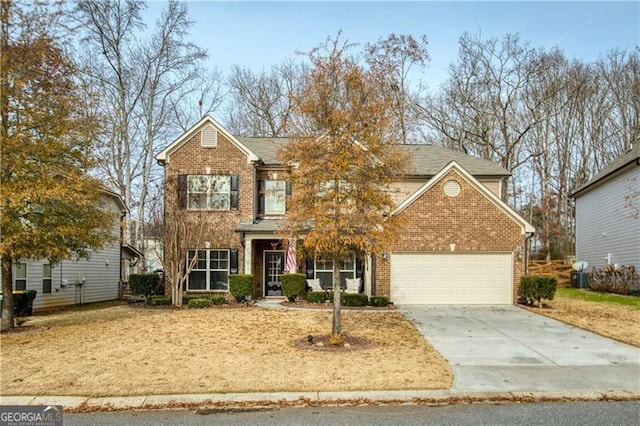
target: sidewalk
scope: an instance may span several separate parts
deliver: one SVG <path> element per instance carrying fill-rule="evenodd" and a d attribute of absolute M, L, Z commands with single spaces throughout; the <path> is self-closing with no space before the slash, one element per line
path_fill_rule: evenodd
<path fill-rule="evenodd" d="M 399 390 L 394 391 L 297 392 L 208 394 L 158 395 L 123 397 L 103 397 L 93 398 L 74 396 L 0 396 L 0 405 L 62 405 L 67 411 L 87 411 L 144 409 L 188 409 L 213 406 L 222 408 L 251 407 L 325 405 L 407 404 L 429 403 L 434 404 L 484 402 L 506 402 L 563 401 L 624 400 L 640 400 L 640 392 L 617 391 L 605 392 L 598 390 L 589 391 L 581 390 L 572 391 L 536 392 L 472 392 L 460 393 L 449 390 Z"/>

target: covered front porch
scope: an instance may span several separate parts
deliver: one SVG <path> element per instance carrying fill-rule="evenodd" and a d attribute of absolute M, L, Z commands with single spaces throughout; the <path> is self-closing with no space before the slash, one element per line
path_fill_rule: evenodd
<path fill-rule="evenodd" d="M 328 259 L 315 258 L 303 258 L 299 255 L 289 256 L 289 268 L 286 268 L 289 241 L 277 238 L 278 220 L 263 220 L 247 223 L 243 222 L 236 230 L 240 235 L 244 251 L 244 273 L 254 275 L 254 298 L 282 297 L 281 281 L 280 276 L 287 272 L 294 273 L 305 273 L 308 280 L 314 280 L 314 284 L 319 284 L 322 290 L 331 290 L 333 281 L 333 261 Z M 374 263 L 372 256 L 359 257 L 354 254 L 347 256 L 340 263 L 340 281 L 343 289 L 347 289 L 347 280 L 360 280 L 358 291 L 372 297 L 374 293 L 374 287 L 372 282 Z M 295 260 L 292 267 L 291 256 Z M 307 288 L 312 291 L 317 289 Z"/>

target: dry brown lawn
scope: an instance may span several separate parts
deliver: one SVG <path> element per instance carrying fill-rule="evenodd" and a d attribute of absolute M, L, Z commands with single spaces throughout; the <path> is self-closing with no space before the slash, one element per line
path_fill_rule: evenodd
<path fill-rule="evenodd" d="M 321 352 L 300 350 L 295 347 L 295 340 L 310 334 L 326 334 L 330 330 L 331 312 L 305 311 L 278 311 L 252 307 L 234 309 L 226 308 L 158 310 L 119 306 L 95 310 L 59 313 L 32 317 L 25 325 L 31 332 L 3 334 L 1 338 L 0 395 L 56 395 L 103 396 L 190 393 L 221 393 L 244 392 L 439 389 L 449 388 L 453 378 L 451 369 L 445 361 L 398 312 L 375 313 L 343 311 L 343 332 L 378 342 L 375 349 L 347 352 Z"/>
<path fill-rule="evenodd" d="M 561 297 L 557 297 L 548 303 L 550 308 L 529 308 L 533 312 L 547 316 L 621 342 L 640 347 L 640 311 L 628 306 L 604 303 L 597 303 Z"/>

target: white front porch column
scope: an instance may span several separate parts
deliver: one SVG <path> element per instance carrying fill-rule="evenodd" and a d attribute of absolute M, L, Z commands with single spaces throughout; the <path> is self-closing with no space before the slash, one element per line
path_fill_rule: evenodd
<path fill-rule="evenodd" d="M 252 274 L 252 244 L 253 240 L 251 238 L 245 237 L 244 244 L 244 274 Z"/>
<path fill-rule="evenodd" d="M 365 256 L 364 269 L 364 291 L 367 296 L 371 297 L 372 287 L 372 257 L 369 253 Z"/>

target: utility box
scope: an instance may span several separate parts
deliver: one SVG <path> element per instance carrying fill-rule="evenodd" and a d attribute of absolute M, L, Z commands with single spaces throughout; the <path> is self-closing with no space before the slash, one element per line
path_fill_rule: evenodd
<path fill-rule="evenodd" d="M 590 272 L 581 272 L 573 271 L 571 274 L 571 288 L 589 288 L 589 284 Z"/>

